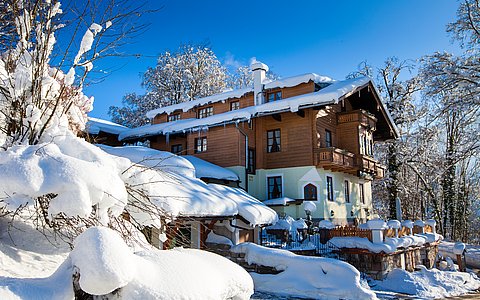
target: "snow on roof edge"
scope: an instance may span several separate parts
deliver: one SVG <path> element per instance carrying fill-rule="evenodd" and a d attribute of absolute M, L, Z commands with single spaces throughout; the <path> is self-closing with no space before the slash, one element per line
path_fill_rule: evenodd
<path fill-rule="evenodd" d="M 153 118 L 159 114 L 165 113 L 169 114 L 177 110 L 183 110 L 184 112 L 196 106 L 200 106 L 205 104 L 214 103 L 232 98 L 239 98 L 249 92 L 254 90 L 250 88 L 245 88 L 243 89 L 231 90 L 205 97 L 190 101 L 185 102 L 163 107 L 156 109 L 148 111 L 145 115 L 149 118 Z"/>
<path fill-rule="evenodd" d="M 331 78 L 326 76 L 322 76 L 315 73 L 306 73 L 300 75 L 283 78 L 269 82 L 264 85 L 264 89 L 291 87 L 304 83 L 308 83 L 310 81 L 317 83 L 332 83 L 337 82 Z"/>
<path fill-rule="evenodd" d="M 128 127 L 106 120 L 92 117 L 88 117 L 88 120 L 86 124 L 86 131 L 90 134 L 97 134 L 101 131 L 108 133 L 115 134 L 119 134 L 124 131 L 129 129 Z"/>
<path fill-rule="evenodd" d="M 251 118 L 265 115 L 287 111 L 296 112 L 300 109 L 320 105 L 326 105 L 338 103 L 339 99 L 352 94 L 359 88 L 364 86 L 372 80 L 366 76 L 342 81 L 338 81 L 316 92 L 296 96 L 282 99 L 274 102 L 270 102 L 255 106 L 251 106 L 237 110 L 231 111 L 201 119 L 192 118 L 177 121 L 144 126 L 131 129 L 120 134 L 119 141 L 163 134 L 169 134 L 179 132 L 205 130 L 211 127 L 219 125 L 224 125 L 251 119 Z"/>

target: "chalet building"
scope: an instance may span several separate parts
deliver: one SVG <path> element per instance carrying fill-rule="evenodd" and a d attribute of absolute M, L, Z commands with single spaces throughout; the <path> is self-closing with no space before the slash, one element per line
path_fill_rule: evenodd
<path fill-rule="evenodd" d="M 85 134 L 89 136 L 89 140 L 97 144 L 103 144 L 113 146 L 120 146 L 124 144 L 119 141 L 119 134 L 128 129 L 127 127 L 105 120 L 91 117 L 89 117 L 83 135 L 85 138 Z"/>
<path fill-rule="evenodd" d="M 305 217 L 302 201 L 315 201 L 317 209 L 312 215 L 315 220 L 328 219 L 339 225 L 367 220 L 372 210 L 372 180 L 384 177 L 385 168 L 373 158 L 373 142 L 397 138 L 397 130 L 371 79 L 365 77 L 339 81 L 311 73 L 269 82 L 264 78 L 268 68 L 264 63 L 257 62 L 251 65 L 254 79 L 254 87 L 226 92 L 188 102 L 152 110 L 147 114 L 153 124 L 121 132 L 119 139 L 125 142 L 148 137 L 153 148 L 183 155 L 191 155 L 231 170 L 240 178 L 240 186 L 253 196 L 261 200 L 268 200 L 286 198 L 294 201 L 273 201 L 273 208 L 294 217 Z"/>

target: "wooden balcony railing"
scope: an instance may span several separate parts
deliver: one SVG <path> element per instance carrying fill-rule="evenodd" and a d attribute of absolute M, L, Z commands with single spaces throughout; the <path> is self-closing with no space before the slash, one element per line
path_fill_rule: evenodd
<path fill-rule="evenodd" d="M 370 128 L 375 128 L 375 125 L 377 121 L 376 117 L 364 110 L 356 110 L 354 111 L 337 113 L 337 123 L 339 124 L 353 122 L 357 122 L 365 126 L 372 127 Z"/>
<path fill-rule="evenodd" d="M 383 178 L 385 174 L 385 167 L 379 163 L 371 157 L 363 155 L 357 155 L 356 158 L 356 163 L 359 171 L 364 172 L 370 174 L 375 178 L 380 179 L 378 178 Z"/>
<path fill-rule="evenodd" d="M 314 148 L 313 152 L 314 154 L 314 162 L 316 166 L 321 167 L 328 170 L 344 172 L 347 173 L 357 175 L 358 171 L 369 174 L 374 178 L 383 178 L 385 173 L 385 167 L 380 164 L 372 158 L 367 156 L 354 154 L 345 150 L 333 147 L 328 148 Z"/>
<path fill-rule="evenodd" d="M 334 171 L 342 171 L 346 172 L 351 173 L 356 171 L 355 166 L 355 155 L 345 150 L 340 149 L 332 147 L 328 148 L 318 148 L 314 149 L 314 153 L 315 165 Z"/>

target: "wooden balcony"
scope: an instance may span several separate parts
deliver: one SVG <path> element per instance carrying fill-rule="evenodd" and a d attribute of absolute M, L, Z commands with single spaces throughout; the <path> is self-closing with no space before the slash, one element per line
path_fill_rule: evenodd
<path fill-rule="evenodd" d="M 328 148 L 315 148 L 313 152 L 314 154 L 314 162 L 316 166 L 321 167 L 328 170 L 344 172 L 348 173 L 355 174 L 357 170 L 355 166 L 355 155 L 347 151 L 337 148 L 332 147 Z"/>
<path fill-rule="evenodd" d="M 371 177 L 371 179 L 376 179 L 383 178 L 385 173 L 385 167 L 369 156 L 361 155 L 357 155 L 342 149 L 332 147 L 328 148 L 316 148 L 313 150 L 314 156 L 314 162 L 317 167 L 319 167 L 336 172 L 342 172 L 358 176 L 363 174 L 364 176 Z"/>
<path fill-rule="evenodd" d="M 355 122 L 365 126 L 368 127 L 375 129 L 375 125 L 377 121 L 376 117 L 364 110 L 356 110 L 354 111 L 337 113 L 337 123 L 339 124 Z"/>
<path fill-rule="evenodd" d="M 371 176 L 373 176 L 373 178 L 378 179 L 383 178 L 385 174 L 385 167 L 379 163 L 371 157 L 363 155 L 357 155 L 356 158 L 356 164 L 358 168 L 358 171 L 365 173 Z"/>

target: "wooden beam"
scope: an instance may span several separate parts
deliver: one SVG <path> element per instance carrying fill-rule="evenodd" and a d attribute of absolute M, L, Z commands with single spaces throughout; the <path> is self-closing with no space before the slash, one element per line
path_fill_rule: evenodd
<path fill-rule="evenodd" d="M 305 111 L 303 110 L 298 110 L 296 113 L 297 115 L 303 118 L 305 118 Z"/>
<path fill-rule="evenodd" d="M 281 117 L 281 115 L 277 113 L 278 114 L 273 114 L 272 117 L 273 119 L 279 122 L 283 121 L 282 120 Z"/>

